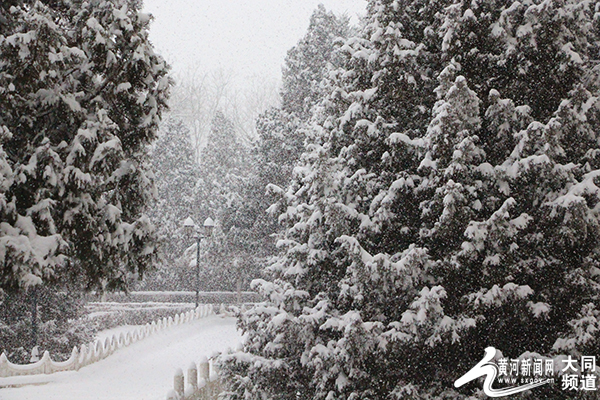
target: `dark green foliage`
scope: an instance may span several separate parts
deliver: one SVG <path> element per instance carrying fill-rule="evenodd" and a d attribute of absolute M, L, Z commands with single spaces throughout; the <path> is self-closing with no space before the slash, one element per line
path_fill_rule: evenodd
<path fill-rule="evenodd" d="M 44 351 L 49 351 L 54 361 L 63 361 L 69 358 L 74 347 L 93 341 L 95 332 L 86 321 L 80 319 L 84 314 L 84 300 L 78 291 L 57 292 L 40 285 L 34 295 L 33 291 L 8 294 L 0 291 L 0 353 L 5 353 L 11 362 L 19 364 L 25 364 L 30 362 L 32 345 L 38 345 L 40 358 Z M 34 301 L 37 303 L 37 333 L 35 337 L 32 325 L 32 313 Z"/>
<path fill-rule="evenodd" d="M 568 1 L 471 1 L 371 0 L 361 34 L 346 41 L 340 53 L 346 62 L 320 86 L 328 89 L 313 109 L 313 125 L 306 133 L 306 149 L 278 208 L 286 228 L 281 242 L 282 252 L 269 269 L 269 280 L 255 282 L 269 301 L 241 316 L 240 325 L 248 335 L 243 352 L 224 355 L 222 361 L 236 398 L 385 399 L 455 399 L 478 398 L 476 383 L 455 390 L 453 383 L 480 360 L 486 347 L 494 346 L 513 359 L 529 351 L 548 356 L 598 354 L 600 282 L 598 278 L 599 255 L 598 120 L 599 3 Z M 532 396 L 558 396 L 553 387 L 539 389 Z M 563 398 L 586 398 L 585 394 L 562 392 Z"/>
<path fill-rule="evenodd" d="M 144 213 L 152 192 L 152 183 L 148 173 L 147 147 L 154 139 L 161 112 L 165 107 L 169 82 L 166 63 L 154 53 L 148 39 L 149 16 L 140 12 L 138 1 L 83 1 L 22 2 L 12 9 L 3 4 L 2 16 L 9 21 L 2 25 L 0 44 L 0 109 L 2 184 L 0 188 L 0 257 L 3 268 L 0 277 L 0 286 L 12 290 L 42 282 L 62 284 L 71 280 L 83 281 L 85 288 L 113 289 L 125 287 L 130 274 L 143 274 L 156 257 L 153 227 Z"/>
<path fill-rule="evenodd" d="M 307 34 L 288 52 L 283 69 L 283 78 L 281 95 L 282 99 L 281 109 L 286 113 L 294 114 L 305 121 L 310 117 L 311 108 L 318 102 L 325 92 L 321 84 L 323 79 L 332 66 L 336 66 L 342 61 L 333 50 L 349 35 L 348 17 L 340 17 L 329 11 L 321 4 L 312 14 Z"/>
<path fill-rule="evenodd" d="M 151 153 L 151 162 L 157 194 L 156 199 L 150 204 L 149 217 L 157 228 L 157 232 L 160 237 L 162 259 L 157 268 L 146 275 L 140 286 L 142 290 L 193 290 L 195 282 L 195 270 L 185 263 L 179 260 L 185 251 L 193 242 L 182 229 L 182 223 L 189 215 L 198 221 L 202 216 L 197 212 L 200 201 L 198 197 L 199 189 L 200 169 L 195 160 L 194 150 L 191 142 L 189 129 L 179 120 L 173 117 L 169 117 L 161 125 L 158 139 Z"/>

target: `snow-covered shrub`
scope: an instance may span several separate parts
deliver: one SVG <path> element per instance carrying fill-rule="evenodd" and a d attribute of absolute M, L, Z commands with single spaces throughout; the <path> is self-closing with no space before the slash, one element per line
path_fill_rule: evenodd
<path fill-rule="evenodd" d="M 11 362 L 24 364 L 30 361 L 33 344 L 38 345 L 40 357 L 44 351 L 49 351 L 54 361 L 65 360 L 69 358 L 74 347 L 93 341 L 95 330 L 85 317 L 84 301 L 81 296 L 71 293 L 55 291 L 41 285 L 36 291 L 37 315 L 36 338 L 33 337 L 32 314 L 34 298 L 33 293 L 8 294 L 4 292 L 0 292 L 0 353 L 4 351 Z"/>
<path fill-rule="evenodd" d="M 114 307 L 103 307 L 103 311 L 99 312 L 91 312 L 81 320 L 94 331 L 98 332 L 120 326 L 129 325 L 145 325 L 164 318 L 174 317 L 177 315 L 190 311 L 190 307 L 185 305 L 175 306 L 165 306 L 161 307 L 158 303 L 148 307 L 143 307 L 143 303 L 138 307 L 131 305 L 124 307 L 114 303 Z"/>

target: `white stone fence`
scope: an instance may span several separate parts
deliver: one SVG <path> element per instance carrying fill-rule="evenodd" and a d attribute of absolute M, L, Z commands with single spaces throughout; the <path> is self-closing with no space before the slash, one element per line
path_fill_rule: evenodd
<path fill-rule="evenodd" d="M 154 333 L 173 326 L 179 325 L 214 314 L 216 308 L 212 305 L 201 305 L 197 309 L 171 317 L 158 320 L 132 331 L 106 338 L 104 342 L 99 340 L 86 346 L 85 344 L 74 348 L 69 359 L 62 362 L 56 362 L 51 359 L 49 352 L 45 351 L 42 358 L 35 363 L 23 365 L 14 364 L 9 361 L 5 353 L 0 354 L 0 377 L 5 377 L 25 375 L 50 374 L 63 371 L 74 371 L 103 359 L 114 353 L 118 349 L 128 346 L 149 336 Z M 225 309 L 221 304 L 221 310 Z"/>
<path fill-rule="evenodd" d="M 206 358 L 197 365 L 193 363 L 188 367 L 187 374 L 187 385 L 186 385 L 183 371 L 179 368 L 174 377 L 174 389 L 169 392 L 167 396 L 167 400 L 217 400 L 222 389 L 217 370 L 215 365 L 210 363 Z"/>

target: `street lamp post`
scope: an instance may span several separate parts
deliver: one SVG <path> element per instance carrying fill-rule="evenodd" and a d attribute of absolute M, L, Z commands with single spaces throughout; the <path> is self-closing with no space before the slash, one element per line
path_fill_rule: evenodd
<path fill-rule="evenodd" d="M 199 302 L 200 271 L 200 245 L 203 239 L 211 236 L 213 229 L 215 225 L 214 221 L 209 217 L 205 220 L 201 229 L 196 225 L 191 217 L 188 217 L 184 222 L 184 228 L 190 236 L 193 234 L 197 241 L 196 275 L 196 292 L 195 305 L 197 309 Z"/>
<path fill-rule="evenodd" d="M 34 356 L 33 353 L 37 345 L 38 335 L 38 329 L 37 322 L 38 318 L 37 314 L 38 304 L 38 287 L 36 284 L 32 289 L 32 318 L 31 316 L 32 322 L 32 358 L 33 362 L 37 361 Z"/>

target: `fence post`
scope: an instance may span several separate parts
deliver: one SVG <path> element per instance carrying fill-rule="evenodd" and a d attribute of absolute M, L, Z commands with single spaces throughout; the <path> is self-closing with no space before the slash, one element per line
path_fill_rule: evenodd
<path fill-rule="evenodd" d="M 101 343 L 100 341 L 96 341 L 95 344 L 92 345 L 93 349 L 93 357 L 92 359 L 94 363 L 100 360 L 101 359 L 100 356 L 101 355 L 100 350 Z"/>
<path fill-rule="evenodd" d="M 0 377 L 8 377 L 9 375 L 8 360 L 6 354 L 3 352 L 0 356 Z"/>
<path fill-rule="evenodd" d="M 118 346 L 118 339 L 116 335 L 112 335 L 111 346 L 111 354 L 115 352 L 119 347 Z"/>
<path fill-rule="evenodd" d="M 192 362 L 188 368 L 188 385 L 192 386 L 196 391 L 198 387 L 198 369 L 195 363 Z"/>
<path fill-rule="evenodd" d="M 210 376 L 210 380 L 213 381 L 217 381 L 219 378 L 219 368 L 215 362 L 213 361 L 211 364 L 212 370 Z"/>
<path fill-rule="evenodd" d="M 106 358 L 107 356 L 111 354 L 110 345 L 110 339 L 111 338 L 107 337 L 104 342 L 103 348 L 103 352 L 102 359 Z"/>
<path fill-rule="evenodd" d="M 183 396 L 184 392 L 184 377 L 182 369 L 178 369 L 175 374 L 174 379 L 174 389 L 177 394 L 181 397 Z"/>
<path fill-rule="evenodd" d="M 70 359 L 72 359 L 73 360 L 72 365 L 73 365 L 72 369 L 76 371 L 79 370 L 79 352 L 77 347 L 76 345 L 73 349 Z"/>
<path fill-rule="evenodd" d="M 208 361 L 206 357 L 204 357 L 200 362 L 199 370 L 200 382 L 200 386 L 204 386 L 208 383 L 210 378 L 209 373 L 209 365 Z"/>
<path fill-rule="evenodd" d="M 42 361 L 42 371 L 40 371 L 44 374 L 50 374 L 53 372 L 52 369 L 52 360 L 51 362 L 49 351 L 45 350 L 43 354 L 41 361 Z"/>
<path fill-rule="evenodd" d="M 85 344 L 81 344 L 81 345 L 79 348 L 78 364 L 78 368 L 80 368 L 86 366 L 87 364 L 86 362 L 87 348 Z"/>

